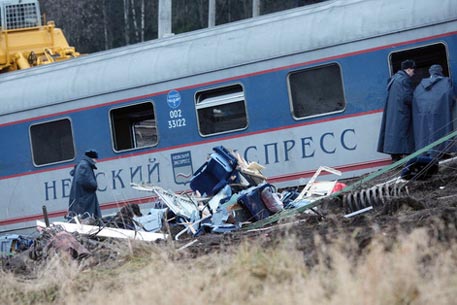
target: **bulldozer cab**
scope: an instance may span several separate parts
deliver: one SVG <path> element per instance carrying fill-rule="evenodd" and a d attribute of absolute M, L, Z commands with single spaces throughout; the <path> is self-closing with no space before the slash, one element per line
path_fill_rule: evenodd
<path fill-rule="evenodd" d="M 37 0 L 0 0 L 0 23 L 2 30 L 20 29 L 24 28 L 37 27 L 41 26 L 40 9 L 39 4 Z"/>
<path fill-rule="evenodd" d="M 24 69 L 32 67 L 70 59 L 81 55 L 72 47 L 70 47 L 61 29 L 55 27 L 55 23 L 51 21 L 44 25 L 42 23 L 39 2 L 36 0 L 0 0 L 0 73 Z"/>

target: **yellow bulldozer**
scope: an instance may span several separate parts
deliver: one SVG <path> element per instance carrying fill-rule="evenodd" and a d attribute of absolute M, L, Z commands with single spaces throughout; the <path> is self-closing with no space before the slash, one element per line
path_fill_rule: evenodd
<path fill-rule="evenodd" d="M 55 23 L 51 21 L 43 25 L 38 0 L 0 0 L 0 73 L 29 68 L 35 66 L 61 61 L 76 57 L 80 55 L 73 47 L 70 47 L 61 29 L 55 27 Z"/>

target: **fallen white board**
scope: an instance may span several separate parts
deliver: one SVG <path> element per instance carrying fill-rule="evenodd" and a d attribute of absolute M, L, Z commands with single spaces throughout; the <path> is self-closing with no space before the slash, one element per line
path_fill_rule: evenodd
<path fill-rule="evenodd" d="M 54 222 L 49 225 L 54 226 L 60 226 L 66 231 L 70 233 L 77 232 L 84 235 L 91 235 L 100 237 L 119 238 L 139 240 L 146 241 L 155 241 L 161 239 L 167 239 L 167 234 L 148 232 L 131 230 L 121 229 L 106 227 L 101 227 L 89 225 L 72 223 L 58 222 Z M 46 224 L 44 222 L 36 220 L 37 227 L 45 228 Z"/>

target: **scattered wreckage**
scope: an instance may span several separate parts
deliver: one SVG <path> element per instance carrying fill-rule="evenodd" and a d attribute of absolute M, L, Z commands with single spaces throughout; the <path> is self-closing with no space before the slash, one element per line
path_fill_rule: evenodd
<path fill-rule="evenodd" d="M 300 193 L 288 190 L 279 194 L 273 185 L 268 183 L 266 177 L 262 175 L 261 171 L 264 167 L 255 162 L 248 163 L 237 153 L 233 153 L 222 146 L 213 147 L 213 152 L 205 163 L 196 171 L 191 180 L 190 185 L 192 192 L 188 193 L 177 194 L 154 185 L 131 183 L 133 188 L 141 191 L 152 192 L 157 196 L 162 207 L 166 207 L 172 212 L 174 224 L 182 228 L 173 238 L 178 239 L 184 234 L 194 236 L 204 233 L 222 233 L 239 229 L 247 225 L 267 218 L 284 210 L 299 207 L 307 204 L 342 188 L 342 184 L 336 181 L 328 182 L 315 182 L 317 177 L 323 170 L 336 175 L 341 175 L 340 171 L 327 167 L 320 167 Z M 156 214 L 152 208 L 151 214 Z"/>
<path fill-rule="evenodd" d="M 275 186 L 267 182 L 267 178 L 261 172 L 265 167 L 255 162 L 247 162 L 238 153 L 234 153 L 222 146 L 216 146 L 207 161 L 195 172 L 190 182 L 191 191 L 184 193 L 175 193 L 156 185 L 131 183 L 131 187 L 139 191 L 152 192 L 157 199 L 152 209 L 143 214 L 135 203 L 123 207 L 116 215 L 104 217 L 99 221 L 79 214 L 66 222 L 48 222 L 44 208 L 43 212 L 45 221 L 37 221 L 37 231 L 42 234 L 47 234 L 52 231 L 69 233 L 99 239 L 111 238 L 150 241 L 166 240 L 170 238 L 178 240 L 184 235 L 193 237 L 207 233 L 223 233 L 241 229 L 247 227 L 251 224 L 266 219 L 275 214 L 279 214 L 286 210 L 304 206 L 343 188 L 345 185 L 336 181 L 315 182 L 322 171 L 340 176 L 341 172 L 325 166 L 320 167 L 301 192 L 294 190 L 288 190 L 278 193 Z M 10 255 L 28 248 L 34 243 L 34 238 L 28 238 L 15 234 L 11 234 L 1 239 L 1 254 Z M 52 234 L 55 240 L 58 234 Z"/>
<path fill-rule="evenodd" d="M 433 160 L 421 157 L 422 150 L 367 176 L 348 186 L 336 180 L 328 181 L 315 181 L 323 171 L 338 176 L 342 175 L 340 171 L 322 165 L 302 189 L 287 189 L 280 192 L 261 174 L 264 167 L 255 162 L 247 162 L 237 153 L 232 152 L 221 146 L 216 146 L 207 161 L 195 172 L 190 182 L 191 192 L 175 193 L 156 185 L 131 183 L 131 187 L 139 191 L 153 192 L 157 200 L 152 208 L 144 215 L 136 204 L 125 205 L 116 215 L 96 220 L 79 215 L 66 222 L 56 222 L 49 224 L 45 216 L 45 222 L 37 221 L 38 232 L 51 237 L 46 239 L 47 243 L 38 247 L 45 250 L 57 244 L 65 252 L 76 258 L 81 256 L 73 253 L 81 253 L 84 257 L 88 252 L 76 245 L 77 241 L 69 236 L 73 235 L 97 239 L 130 239 L 146 241 L 166 240 L 170 238 L 178 240 L 184 235 L 193 237 L 207 233 L 223 233 L 246 228 L 253 229 L 267 225 L 294 214 L 309 211 L 319 214 L 314 208 L 318 206 L 323 198 L 340 196 L 347 218 L 367 212 L 384 203 L 389 197 L 408 195 L 406 179 L 419 178 L 426 178 L 438 171 L 438 163 Z M 1 255 L 6 256 L 32 248 L 32 253 L 36 253 L 36 240 L 15 234 L 0 237 Z M 404 166 L 400 177 L 363 189 L 367 182 L 399 166 Z"/>

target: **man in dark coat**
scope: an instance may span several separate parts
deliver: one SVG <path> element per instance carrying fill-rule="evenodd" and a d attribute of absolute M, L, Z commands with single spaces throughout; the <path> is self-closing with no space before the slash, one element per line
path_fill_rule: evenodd
<path fill-rule="evenodd" d="M 453 131 L 453 122 L 452 113 L 455 102 L 455 93 L 450 79 L 443 76 L 441 65 L 432 65 L 429 70 L 430 77 L 422 80 L 420 84 L 415 88 L 412 107 L 414 138 L 416 151 L 441 138 Z M 425 154 L 434 158 L 450 152 L 455 151 L 451 142 L 444 142 L 430 150 Z"/>
<path fill-rule="evenodd" d="M 415 64 L 414 60 L 406 60 L 401 63 L 401 70 L 391 77 L 387 86 L 387 97 L 383 114 L 378 144 L 378 152 L 386 153 L 391 155 L 393 162 L 397 161 L 414 150 L 414 146 L 411 113 L 411 108 L 413 93 L 413 88 L 411 78 L 414 74 Z"/>
<path fill-rule="evenodd" d="M 97 187 L 97 183 L 94 170 L 98 168 L 95 166 L 98 153 L 94 150 L 88 150 L 80 161 L 69 174 L 73 177 L 70 193 L 68 216 L 84 215 L 88 215 L 96 219 L 102 218 L 101 211 L 96 193 Z"/>

